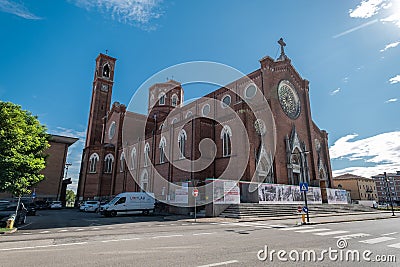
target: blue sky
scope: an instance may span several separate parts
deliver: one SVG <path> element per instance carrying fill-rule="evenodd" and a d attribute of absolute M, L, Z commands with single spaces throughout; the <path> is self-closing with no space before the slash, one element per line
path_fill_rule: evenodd
<path fill-rule="evenodd" d="M 97 0 L 38 0 L 34 1 L 0 0 L 0 56 L 2 64 L 0 75 L 0 100 L 14 102 L 31 111 L 48 127 L 50 133 L 69 135 L 82 139 L 70 149 L 69 161 L 73 164 L 69 172 L 76 183 L 78 177 L 80 156 L 84 141 L 89 109 L 95 59 L 98 53 L 108 51 L 117 61 L 113 100 L 128 104 L 134 92 L 144 81 L 157 72 L 169 66 L 184 62 L 198 60 L 214 61 L 229 65 L 247 74 L 260 67 L 258 60 L 267 55 L 277 59 L 279 48 L 277 41 L 282 36 L 287 43 L 286 52 L 301 75 L 310 81 L 310 93 L 313 119 L 319 127 L 328 131 L 334 175 L 350 172 L 368 177 L 379 172 L 400 170 L 400 66 L 400 0 L 302 1 L 249 1 L 221 0 L 217 1 Z M 186 96 L 203 95 L 208 90 L 195 87 L 184 92 Z"/>

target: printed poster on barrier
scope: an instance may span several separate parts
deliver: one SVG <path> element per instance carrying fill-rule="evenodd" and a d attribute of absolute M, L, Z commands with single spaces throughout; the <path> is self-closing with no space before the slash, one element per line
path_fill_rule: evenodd
<path fill-rule="evenodd" d="M 214 180 L 213 183 L 213 192 L 214 204 L 239 204 L 240 202 L 240 191 L 239 186 L 238 186 L 236 181 L 224 180 Z"/>
<path fill-rule="evenodd" d="M 346 190 L 338 189 L 327 188 L 328 202 L 328 204 L 348 204 L 347 197 L 347 192 Z"/>
<path fill-rule="evenodd" d="M 180 187 L 175 188 L 175 198 L 172 200 L 171 201 L 172 203 L 183 204 L 187 204 L 188 202 L 188 184 L 186 183 L 182 183 L 182 186 Z"/>
<path fill-rule="evenodd" d="M 300 190 L 299 186 L 290 185 L 270 184 L 261 184 L 258 189 L 259 201 L 260 204 L 302 204 L 304 201 L 303 194 Z M 307 197 L 308 203 L 313 204 L 318 204 L 322 203 L 321 191 L 319 187 L 308 187 Z"/>

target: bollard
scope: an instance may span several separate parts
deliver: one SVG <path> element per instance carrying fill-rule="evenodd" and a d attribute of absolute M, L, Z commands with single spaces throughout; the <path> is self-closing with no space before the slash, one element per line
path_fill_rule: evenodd
<path fill-rule="evenodd" d="M 8 229 L 12 229 L 14 224 L 14 218 L 9 218 L 7 221 L 6 229 L 7 228 Z"/>
<path fill-rule="evenodd" d="M 306 224 L 306 216 L 303 212 L 302 217 L 302 224 Z"/>

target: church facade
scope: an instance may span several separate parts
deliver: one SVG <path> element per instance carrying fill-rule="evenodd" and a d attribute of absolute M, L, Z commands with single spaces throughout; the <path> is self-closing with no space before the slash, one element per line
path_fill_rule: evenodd
<path fill-rule="evenodd" d="M 228 116 L 220 118 L 223 122 L 214 120 L 206 114 L 218 114 L 219 110 L 228 107 L 233 110 L 244 126 L 249 139 L 248 158 L 243 171 L 238 178 L 243 183 L 252 181 L 269 183 L 297 185 L 301 182 L 307 182 L 312 186 L 324 188 L 331 186 L 332 176 L 328 146 L 328 134 L 319 128 L 312 120 L 309 93 L 309 82 L 300 76 L 283 50 L 284 43 L 281 39 L 281 56 L 275 60 L 267 56 L 260 60 L 260 68 L 247 75 L 247 81 L 238 80 L 231 83 L 236 90 L 229 90 L 223 87 L 210 93 L 201 99 L 184 106 L 184 89 L 180 83 L 173 80 L 155 84 L 148 89 L 148 114 L 135 114 L 128 111 L 125 105 L 116 102 L 111 104 L 116 59 L 104 54 L 97 56 L 86 142 L 82 157 L 82 162 L 78 190 L 78 200 L 95 199 L 107 199 L 125 191 L 148 191 L 167 198 L 169 191 L 155 180 L 155 171 L 170 183 L 179 185 L 188 182 L 200 187 L 210 178 L 228 178 L 223 176 L 230 160 L 241 153 L 235 150 L 235 135 L 240 135 L 230 124 L 232 118 Z M 275 122 L 274 129 L 275 133 L 274 148 L 267 147 L 270 142 L 262 142 L 269 122 L 257 119 L 244 100 L 251 101 L 256 98 L 256 87 L 262 93 Z M 215 155 L 208 155 L 213 158 L 212 162 L 200 171 L 178 168 L 176 164 L 185 159 L 192 162 L 203 156 L 198 146 L 203 139 L 211 139 L 215 145 Z M 137 118 L 145 122 L 146 128 L 141 142 L 128 143 L 123 137 L 124 124 L 127 118 Z M 202 99 L 218 100 L 221 105 L 206 104 Z"/>

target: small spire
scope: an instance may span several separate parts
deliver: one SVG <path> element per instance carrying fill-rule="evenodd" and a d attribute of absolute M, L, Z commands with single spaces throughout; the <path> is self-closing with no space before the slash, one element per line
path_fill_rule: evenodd
<path fill-rule="evenodd" d="M 281 53 L 279 59 L 278 57 L 278 61 L 284 60 L 287 59 L 287 56 L 285 55 L 284 48 L 286 45 L 286 44 L 283 39 L 284 38 L 280 38 L 278 42 L 278 43 L 281 47 L 280 46 L 281 50 Z"/>

